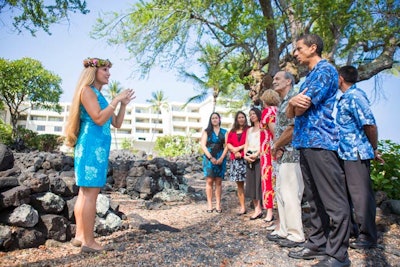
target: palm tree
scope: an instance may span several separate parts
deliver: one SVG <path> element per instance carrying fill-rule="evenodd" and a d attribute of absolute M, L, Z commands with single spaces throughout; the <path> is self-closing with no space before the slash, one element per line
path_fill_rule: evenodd
<path fill-rule="evenodd" d="M 152 97 L 153 98 L 146 100 L 146 102 L 151 104 L 151 107 L 153 111 L 157 113 L 157 119 L 154 123 L 154 129 L 152 130 L 152 134 L 151 143 L 153 142 L 155 131 L 155 129 L 159 119 L 159 115 L 161 114 L 162 109 L 168 109 L 169 107 L 167 100 L 167 98 L 162 90 L 158 90 L 160 91 L 152 92 Z"/>
<path fill-rule="evenodd" d="M 117 95 L 121 93 L 122 89 L 119 82 L 117 81 L 111 81 L 108 85 L 108 87 L 104 89 L 104 96 L 110 101 L 116 97 Z M 116 149 L 118 150 L 118 144 L 116 136 L 116 132 L 117 130 L 118 129 L 114 128 L 114 140 Z"/>
<path fill-rule="evenodd" d="M 220 94 L 227 92 L 228 88 L 234 85 L 236 83 L 232 80 L 234 76 L 229 69 L 229 67 L 223 61 L 225 55 L 221 52 L 219 48 L 214 46 L 208 43 L 205 47 L 201 47 L 202 56 L 198 60 L 203 67 L 204 67 L 205 73 L 202 78 L 196 75 L 196 74 L 183 71 L 183 78 L 188 79 L 192 81 L 197 85 L 199 89 L 199 94 L 189 98 L 182 108 L 185 108 L 189 103 L 194 102 L 201 102 L 205 100 L 210 94 L 210 89 L 212 90 L 213 102 L 213 111 L 214 113 L 217 102 L 217 99 Z"/>

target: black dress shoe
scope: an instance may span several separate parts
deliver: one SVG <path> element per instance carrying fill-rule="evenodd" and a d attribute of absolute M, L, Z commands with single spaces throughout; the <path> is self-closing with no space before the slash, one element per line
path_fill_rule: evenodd
<path fill-rule="evenodd" d="M 357 240 L 353 242 L 350 242 L 349 246 L 354 249 L 367 249 L 374 248 L 376 247 L 376 243 L 368 241 L 358 240 Z"/>
<path fill-rule="evenodd" d="M 284 240 L 287 239 L 276 234 L 274 234 L 268 233 L 267 235 L 267 239 L 270 241 L 276 242 L 280 240 Z"/>
<path fill-rule="evenodd" d="M 273 214 L 270 220 L 265 219 L 264 222 L 269 223 L 273 221 L 274 221 L 275 217 L 274 219 L 274 215 Z"/>
<path fill-rule="evenodd" d="M 300 247 L 305 243 L 303 242 L 297 242 L 287 239 L 280 239 L 282 240 L 278 240 L 277 243 L 282 247 L 294 248 L 295 247 Z"/>
<path fill-rule="evenodd" d="M 262 212 L 260 213 L 256 216 L 254 217 L 250 217 L 250 220 L 254 220 L 262 218 L 263 214 Z"/>
<path fill-rule="evenodd" d="M 298 251 L 290 251 L 288 254 L 289 257 L 299 259 L 304 259 L 308 260 L 317 259 L 323 260 L 326 256 L 325 251 L 320 250 L 318 251 L 313 250 L 304 247 L 304 248 Z"/>
<path fill-rule="evenodd" d="M 315 264 L 311 266 L 318 267 L 347 267 L 351 265 L 351 262 L 348 257 L 343 261 L 340 261 L 332 257 L 328 257 Z"/>

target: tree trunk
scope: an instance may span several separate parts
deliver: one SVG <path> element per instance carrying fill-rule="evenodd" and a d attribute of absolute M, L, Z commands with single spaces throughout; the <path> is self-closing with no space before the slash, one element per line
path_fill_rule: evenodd
<path fill-rule="evenodd" d="M 10 112 L 11 117 L 12 133 L 12 139 L 15 140 L 18 136 L 17 121 L 18 123 L 19 114 L 14 113 Z"/>
<path fill-rule="evenodd" d="M 263 14 L 268 24 L 266 28 L 266 32 L 268 47 L 268 69 L 267 73 L 271 76 L 273 76 L 280 70 L 279 65 L 279 51 L 277 43 L 277 36 L 275 24 L 274 19 L 273 9 L 270 1 L 266 0 L 260 0 L 260 5 L 262 9 Z M 264 66 L 260 66 L 261 69 Z"/>

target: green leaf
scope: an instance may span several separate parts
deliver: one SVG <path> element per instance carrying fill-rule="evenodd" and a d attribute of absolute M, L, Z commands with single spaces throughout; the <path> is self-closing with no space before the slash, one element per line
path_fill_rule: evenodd
<path fill-rule="evenodd" d="M 24 58 L 17 60 L 11 61 L 0 58 L 0 75 L 1 79 L 0 88 L 0 100 L 9 110 L 11 117 L 11 122 L 13 130 L 13 138 L 18 135 L 17 123 L 23 111 L 29 107 L 37 107 L 60 112 L 61 111 L 61 107 L 58 102 L 62 92 L 61 85 L 61 78 L 57 75 L 45 69 L 39 61 L 29 58 Z"/>

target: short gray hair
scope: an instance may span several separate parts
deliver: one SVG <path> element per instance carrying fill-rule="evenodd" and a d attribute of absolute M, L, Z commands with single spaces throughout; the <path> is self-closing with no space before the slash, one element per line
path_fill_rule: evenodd
<path fill-rule="evenodd" d="M 295 79 L 292 73 L 288 72 L 289 71 L 284 71 L 284 78 L 287 79 L 291 80 L 291 84 L 293 88 L 295 84 Z"/>

